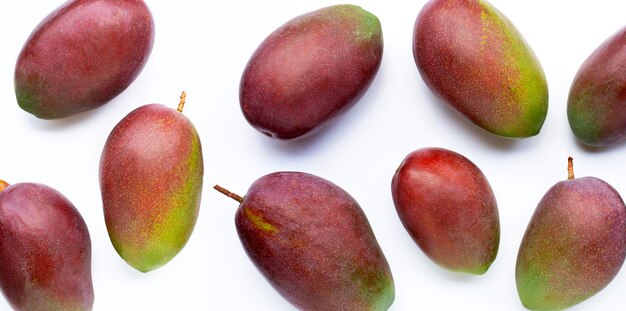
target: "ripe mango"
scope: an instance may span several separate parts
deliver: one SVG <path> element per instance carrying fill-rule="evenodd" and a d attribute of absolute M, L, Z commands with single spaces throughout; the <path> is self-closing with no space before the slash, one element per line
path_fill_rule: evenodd
<path fill-rule="evenodd" d="M 289 21 L 274 31 L 264 40 L 251 57 L 243 73 L 240 85 L 240 105 L 246 120 L 256 129 L 270 137 L 280 139 L 291 139 L 312 134 L 349 109 L 362 97 L 375 77 L 382 59 L 383 43 L 381 26 L 377 17 L 359 7 L 351 5 L 336 5 L 301 15 Z"/>
<path fill-rule="evenodd" d="M 485 176 L 475 164 L 465 157 L 455 152 L 440 148 L 423 148 L 410 153 L 403 161 L 392 178 L 392 195 L 395 206 L 402 223 L 413 239 L 429 258 L 439 265 L 449 270 L 478 275 L 485 273 L 495 259 L 499 248 L 500 228 L 497 204 L 493 191 Z"/>
<path fill-rule="evenodd" d="M 17 101 L 22 109 L 42 119 L 59 119 L 99 107 L 110 101 L 128 87 L 140 73 L 147 61 L 153 46 L 154 36 L 154 24 L 152 16 L 148 8 L 142 0 L 115 1 L 111 0 L 70 0 L 48 15 L 33 31 L 23 47 L 16 64 L 14 81 Z"/>
<path fill-rule="evenodd" d="M 13 309 L 17 311 L 44 310 L 53 310 L 84 311 L 92 309 L 94 296 L 91 273 L 91 244 L 88 229 L 81 215 L 71 202 L 56 190 L 44 185 L 32 183 L 20 183 L 12 185 L 0 180 L 0 289 Z"/>
<path fill-rule="evenodd" d="M 131 266 L 142 272 L 147 272 L 157 268 L 170 261 L 184 246 L 190 237 L 197 219 L 200 205 L 203 175 L 203 163 L 201 145 L 197 131 L 189 119 L 182 114 L 183 94 L 178 111 L 159 104 L 151 104 L 137 108 L 120 121 L 110 134 L 103 149 L 100 164 L 100 183 L 105 220 L 112 244 L 121 257 Z"/>
<path fill-rule="evenodd" d="M 580 142 L 592 146 L 601 147 L 613 145 L 626 139 L 626 49 L 626 28 L 623 28 L 602 44 L 590 55 L 580 68 L 575 77 L 570 90 L 567 109 L 568 118 L 571 129 Z"/>
<path fill-rule="evenodd" d="M 620 195 L 611 185 L 600 179 L 593 177 L 574 178 L 572 159 L 568 161 L 569 172 L 567 180 L 559 182 L 549 189 L 539 203 L 529 223 L 519 249 L 515 273 L 518 292 L 523 305 L 530 310 L 561 310 L 577 304 L 596 294 L 610 283 L 620 270 L 626 257 L 626 207 Z"/>
<path fill-rule="evenodd" d="M 440 98 L 475 124 L 493 134 L 509 138 L 523 138 L 538 134 L 546 118 L 548 106 L 548 90 L 545 75 L 537 58 L 522 36 L 507 17 L 486 1 L 482 0 L 432 0 L 427 3 L 419 14 L 415 23 L 413 42 L 413 50 L 415 62 L 426 85 Z"/>
<path fill-rule="evenodd" d="M 394 299 L 394 284 L 389 266 L 364 213 L 356 201 L 342 189 L 329 181 L 310 174 L 298 172 L 277 172 L 259 178 L 250 187 L 244 199 L 216 185 L 216 189 L 241 202 L 236 214 L 236 228 L 242 244 L 248 256 L 271 285 L 287 300 L 300 310 L 351 311 L 388 310 Z"/>

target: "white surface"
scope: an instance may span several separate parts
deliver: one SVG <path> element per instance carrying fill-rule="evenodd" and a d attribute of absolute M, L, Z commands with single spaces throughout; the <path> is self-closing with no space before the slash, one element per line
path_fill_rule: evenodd
<path fill-rule="evenodd" d="M 294 16 L 338 2 L 328 1 L 165 1 L 147 0 L 156 22 L 156 41 L 151 58 L 139 78 L 124 93 L 100 109 L 61 121 L 40 121 L 18 108 L 13 92 L 13 70 L 18 53 L 33 27 L 63 1 L 27 1 L 3 2 L 0 9 L 0 123 L 1 127 L 0 178 L 13 182 L 42 182 L 61 191 L 78 207 L 89 226 L 93 248 L 94 310 L 293 310 L 269 285 L 246 257 L 237 237 L 233 218 L 238 204 L 211 189 L 216 182 L 242 195 L 256 178 L 273 171 L 292 170 L 309 172 L 331 180 L 352 194 L 364 209 L 395 276 L 396 298 L 391 310 L 523 310 L 515 289 L 514 270 L 517 250 L 528 221 L 542 195 L 556 182 L 566 178 L 566 157 L 574 156 L 576 176 L 592 175 L 606 180 L 622 193 L 626 193 L 626 171 L 623 162 L 626 144 L 599 152 L 588 150 L 577 144 L 568 126 L 565 111 L 569 86 L 581 63 L 598 45 L 625 24 L 623 2 L 611 0 L 582 1 L 496 0 L 490 1 L 510 18 L 536 52 L 546 73 L 550 89 L 550 107 L 546 122 L 539 136 L 516 142 L 493 137 L 461 118 L 457 113 L 439 103 L 424 85 L 413 62 L 411 47 L 413 22 L 425 1 L 352 1 L 380 17 L 385 41 L 384 59 L 377 77 L 363 100 L 322 133 L 304 141 L 286 142 L 274 141 L 253 130 L 241 115 L 238 99 L 239 78 L 247 60 L 259 43 L 273 30 Z M 115 124 L 135 107 L 155 102 L 176 106 L 181 90 L 188 91 L 185 113 L 196 125 L 203 144 L 205 166 L 204 191 L 200 215 L 194 233 L 184 250 L 166 266 L 147 274 L 138 273 L 121 260 L 110 243 L 104 223 L 98 181 L 98 163 L 104 141 Z M 445 147 L 464 154 L 483 170 L 494 190 L 499 206 L 502 232 L 499 255 L 486 276 L 466 277 L 444 271 L 428 260 L 408 236 L 398 218 L 391 199 L 390 182 L 395 169 L 409 152 L 427 146 Z M 624 270 L 603 292 L 571 310 L 622 310 L 626 278 Z M 0 297 L 0 310 L 10 309 Z"/>

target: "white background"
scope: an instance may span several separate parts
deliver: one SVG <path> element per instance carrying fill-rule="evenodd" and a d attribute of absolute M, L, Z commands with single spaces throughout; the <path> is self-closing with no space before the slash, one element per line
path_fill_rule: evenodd
<path fill-rule="evenodd" d="M 355 107 L 320 134 L 304 140 L 288 142 L 271 140 L 251 128 L 242 116 L 238 100 L 238 84 L 243 69 L 252 52 L 269 33 L 294 16 L 336 3 L 332 1 L 249 1 L 147 1 L 156 22 L 156 41 L 150 60 L 139 78 L 122 94 L 100 109 L 60 121 L 41 121 L 19 109 L 13 92 L 13 72 L 17 55 L 33 27 L 63 1 L 4 1 L 0 7 L 0 178 L 12 183 L 37 182 L 46 184 L 64 193 L 80 210 L 90 229 L 93 251 L 94 310 L 294 310 L 265 281 L 246 256 L 238 240 L 233 219 L 238 204 L 211 189 L 216 182 L 242 195 L 255 179 L 273 171 L 294 170 L 312 173 L 333 181 L 353 195 L 365 211 L 390 264 L 395 280 L 396 298 L 391 310 L 523 310 L 516 293 L 514 271 L 517 249 L 537 202 L 554 183 L 566 178 L 566 157 L 574 156 L 576 176 L 598 176 L 626 194 L 626 171 L 623 167 L 626 143 L 607 150 L 589 150 L 576 142 L 566 120 L 566 104 L 569 86 L 582 61 L 603 41 L 626 24 L 623 1 L 609 0 L 582 1 L 492 0 L 493 4 L 512 20 L 538 55 L 547 76 L 550 92 L 550 109 L 540 135 L 517 142 L 494 137 L 473 125 L 432 96 L 421 79 L 413 61 L 411 46 L 413 22 L 425 1 L 353 1 L 380 18 L 386 43 L 382 66 L 368 93 Z M 154 102 L 176 106 L 182 89 L 188 92 L 185 114 L 194 122 L 202 139 L 205 165 L 204 190 L 200 215 L 194 233 L 183 251 L 167 265 L 146 275 L 133 270 L 115 253 L 105 229 L 98 182 L 98 163 L 104 142 L 113 126 L 135 107 Z M 487 274 L 477 278 L 444 271 L 426 258 L 402 227 L 391 200 L 390 182 L 395 169 L 410 151 L 429 146 L 444 147 L 464 154 L 483 170 L 494 190 L 499 206 L 502 233 L 499 255 Z M 605 290 L 572 310 L 624 310 L 625 270 Z M 0 298 L 0 310 L 10 309 Z"/>

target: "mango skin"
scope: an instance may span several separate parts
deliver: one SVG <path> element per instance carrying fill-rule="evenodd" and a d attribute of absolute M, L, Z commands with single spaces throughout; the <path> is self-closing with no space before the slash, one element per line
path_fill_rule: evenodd
<path fill-rule="evenodd" d="M 139 0 L 116 1 L 112 0 L 70 0 L 47 16 L 33 31 L 23 47 L 16 64 L 14 83 L 17 101 L 22 109 L 42 119 L 56 119 L 63 118 L 102 106 L 124 91 L 137 77 L 146 63 L 151 52 L 154 40 L 154 23 L 151 13 L 143 1 Z"/>
<path fill-rule="evenodd" d="M 477 166 L 468 159 L 457 153 L 443 148 L 423 148 L 410 153 L 403 161 L 392 179 L 392 195 L 395 207 L 404 226 L 413 239 L 429 258 L 442 267 L 449 270 L 477 275 L 484 274 L 496 258 L 499 246 L 500 234 L 499 218 L 497 204 L 493 191 L 486 178 Z"/>
<path fill-rule="evenodd" d="M 413 42 L 413 51 L 415 62 L 422 77 L 429 89 L 445 102 L 475 124 L 489 132 L 498 136 L 509 138 L 524 138 L 538 134 L 546 118 L 548 107 L 548 90 L 545 75 L 537 58 L 522 36 L 506 16 L 484 0 L 432 0 L 427 3 L 419 14 L 415 23 Z"/>
<path fill-rule="evenodd" d="M 523 305 L 530 310 L 562 310 L 589 298 L 607 286 L 620 270 L 626 256 L 626 206 L 615 189 L 602 180 L 592 177 L 585 177 L 558 182 L 548 191 L 539 203 L 529 224 L 519 249 L 515 273 L 518 292 Z"/>
<path fill-rule="evenodd" d="M 274 31 L 264 40 L 251 57 L 242 75 L 240 86 L 240 105 L 245 118 L 254 128 L 270 137 L 284 140 L 308 136 L 318 131 L 328 123 L 354 106 L 370 86 L 380 66 L 383 50 L 383 41 L 381 25 L 377 17 L 359 7 L 351 5 L 338 5 L 325 8 L 296 17 Z"/>
<path fill-rule="evenodd" d="M 252 261 L 267 280 L 282 296 L 300 310 L 344 310 L 349 311 L 372 310 L 387 310 L 394 300 L 394 287 L 390 268 L 378 244 L 365 215 L 356 201 L 340 187 L 320 177 L 300 172 L 278 172 L 261 177 L 251 185 L 236 213 L 236 227 L 244 249 Z"/>
<path fill-rule="evenodd" d="M 94 298 L 91 273 L 91 245 L 89 233 L 86 224 L 78 211 L 67 198 L 57 191 L 44 185 L 32 183 L 21 183 L 8 186 L 3 190 L 0 181 L 0 263 L 0 289 L 12 308 L 17 311 L 43 310 L 62 310 L 75 311 L 92 310 Z"/>
<path fill-rule="evenodd" d="M 147 272 L 155 269 L 170 261 L 186 244 L 193 230 L 199 213 L 203 176 L 203 163 L 201 146 L 198 134 L 191 121 L 180 112 L 159 104 L 150 104 L 135 109 L 116 125 L 109 136 L 103 149 L 100 164 L 100 185 L 106 226 L 112 243 L 118 253 L 129 265 L 142 272 Z"/>
<path fill-rule="evenodd" d="M 605 147 L 613 145 L 626 139 L 626 49 L 626 28 L 623 28 L 602 44 L 593 52 L 583 64 L 577 73 L 571 87 L 568 100 L 567 112 L 569 124 L 571 129 L 580 142 L 590 146 L 599 147 Z"/>

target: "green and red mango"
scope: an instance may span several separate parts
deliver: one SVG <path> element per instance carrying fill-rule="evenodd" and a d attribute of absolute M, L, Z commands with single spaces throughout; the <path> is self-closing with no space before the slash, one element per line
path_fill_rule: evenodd
<path fill-rule="evenodd" d="M 607 183 L 595 177 L 574 178 L 570 160 L 570 176 L 567 180 L 559 182 L 550 188 L 539 203 L 530 221 L 519 249 L 515 274 L 519 296 L 524 306 L 531 310 L 561 310 L 582 302 L 597 293 L 609 284 L 620 270 L 626 257 L 626 207 L 619 193 Z"/>
<path fill-rule="evenodd" d="M 200 139 L 192 123 L 179 111 L 157 104 L 153 104 L 140 107 L 128 114 L 112 131 L 103 150 L 100 165 L 100 183 L 106 224 L 111 241 L 116 250 L 127 263 L 140 271 L 145 272 L 158 268 L 172 259 L 186 244 L 193 230 L 198 216 L 201 198 L 203 174 L 203 163 Z"/>
<path fill-rule="evenodd" d="M 546 118 L 548 106 L 548 90 L 545 75 L 538 60 L 522 36 L 507 17 L 486 1 L 482 0 L 433 0 L 428 2 L 419 14 L 415 23 L 413 42 L 413 51 L 416 64 L 425 83 L 435 94 L 478 126 L 496 135 L 509 138 L 523 138 L 538 134 Z"/>
<path fill-rule="evenodd" d="M 607 40 L 593 52 L 583 64 L 576 75 L 571 87 L 568 100 L 567 113 L 570 126 L 574 134 L 582 143 L 592 146 L 600 147 L 613 145 L 626 139 L 626 27 Z"/>

